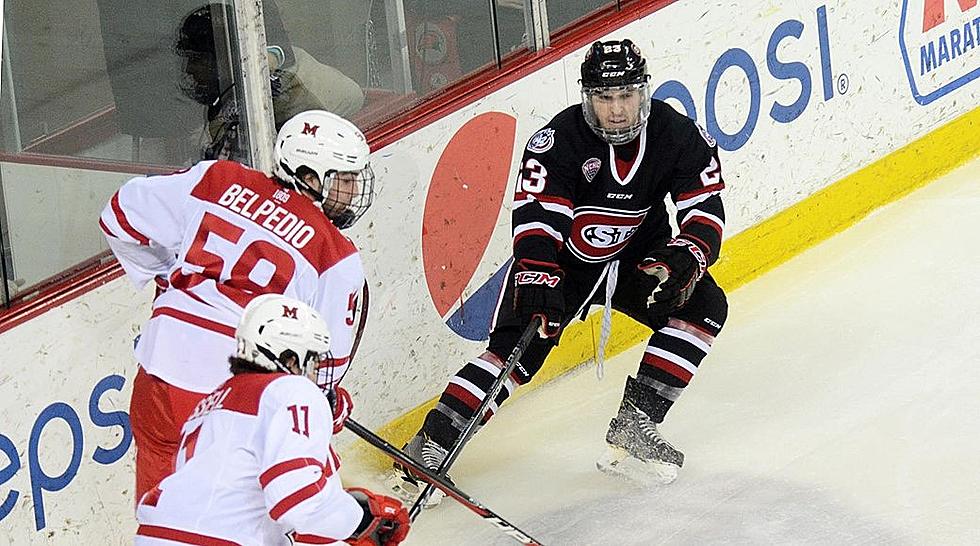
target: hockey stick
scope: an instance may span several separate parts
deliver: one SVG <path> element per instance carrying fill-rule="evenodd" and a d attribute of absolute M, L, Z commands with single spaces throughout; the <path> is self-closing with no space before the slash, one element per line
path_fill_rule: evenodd
<path fill-rule="evenodd" d="M 536 546 L 541 546 L 541 543 L 505 520 L 456 487 L 444 477 L 434 474 L 422 464 L 412 459 L 406 454 L 352 419 L 347 419 L 345 423 L 346 428 L 411 471 L 413 475 L 426 482 L 431 486 L 439 489 L 456 500 L 465 507 L 480 516 L 506 535 L 525 545 Z"/>
<path fill-rule="evenodd" d="M 465 445 L 469 441 L 490 405 L 494 401 L 507 378 L 518 364 L 521 357 L 531 341 L 536 335 L 541 322 L 540 317 L 534 317 L 521 336 L 505 363 L 501 373 L 496 379 L 475 412 L 439 467 L 437 473 L 440 477 L 445 476 Z M 408 512 L 413 523 L 421 511 L 423 505 L 433 493 L 434 487 L 430 482 Z"/>

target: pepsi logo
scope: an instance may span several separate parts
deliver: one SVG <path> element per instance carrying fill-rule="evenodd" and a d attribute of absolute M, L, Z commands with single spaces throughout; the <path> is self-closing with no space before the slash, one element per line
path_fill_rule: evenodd
<path fill-rule="evenodd" d="M 489 279 L 474 279 L 493 234 L 503 205 L 511 172 L 511 158 L 515 146 L 516 120 L 513 116 L 499 112 L 488 112 L 476 116 L 458 129 L 444 149 L 432 175 L 426 198 L 422 226 L 422 256 L 427 287 L 435 310 L 453 331 L 464 338 L 474 340 L 487 339 L 490 321 L 503 281 L 505 264 Z"/>

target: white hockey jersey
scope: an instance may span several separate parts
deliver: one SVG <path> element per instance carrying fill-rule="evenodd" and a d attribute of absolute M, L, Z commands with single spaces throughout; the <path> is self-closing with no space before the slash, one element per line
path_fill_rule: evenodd
<path fill-rule="evenodd" d="M 328 401 L 312 382 L 301 376 L 274 373 L 262 374 L 237 374 L 201 401 L 183 428 L 175 472 L 142 497 L 137 509 L 138 527 L 135 546 L 186 544 L 207 545 L 288 545 L 287 533 L 294 531 L 304 543 L 324 544 L 344 540 L 354 532 L 364 513 L 357 501 L 343 489 L 338 473 L 339 461 L 331 448 L 332 418 Z"/>
<path fill-rule="evenodd" d="M 246 303 L 262 293 L 278 293 L 303 301 L 321 313 L 331 333 L 331 368 L 334 384 L 345 374 L 353 337 L 354 314 L 363 282 L 363 268 L 353 243 L 340 232 L 311 200 L 280 185 L 263 173 L 231 161 L 206 161 L 186 170 L 169 175 L 133 178 L 115 193 L 103 211 L 99 223 L 114 253 L 137 289 L 154 280 L 159 288 L 150 319 L 143 327 L 135 355 L 146 371 L 181 389 L 202 393 L 210 392 L 230 376 L 226 359 L 235 352 L 234 329 Z"/>

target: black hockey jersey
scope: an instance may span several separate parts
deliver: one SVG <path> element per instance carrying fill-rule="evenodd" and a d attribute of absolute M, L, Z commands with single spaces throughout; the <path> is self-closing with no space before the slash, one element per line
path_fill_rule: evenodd
<path fill-rule="evenodd" d="M 557 115 L 528 141 L 519 171 L 512 215 L 515 261 L 526 258 L 556 263 L 564 267 L 588 266 L 618 259 L 638 261 L 654 248 L 662 245 L 672 237 L 665 198 L 668 194 L 677 208 L 677 222 L 682 236 L 700 246 L 710 264 L 717 260 L 725 221 L 721 192 L 724 187 L 715 141 L 703 128 L 662 101 L 653 100 L 648 123 L 636 140 L 628 144 L 614 147 L 598 137 L 585 122 L 581 105 L 571 106 Z"/>

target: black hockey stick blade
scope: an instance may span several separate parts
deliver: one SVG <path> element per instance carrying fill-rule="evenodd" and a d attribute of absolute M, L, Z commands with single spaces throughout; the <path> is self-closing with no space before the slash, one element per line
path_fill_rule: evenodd
<path fill-rule="evenodd" d="M 403 452 L 352 419 L 348 419 L 344 425 L 347 429 L 384 453 L 391 458 L 411 471 L 413 475 L 445 493 L 465 507 L 478 515 L 491 524 L 504 534 L 522 544 L 532 546 L 541 546 L 540 542 L 504 519 L 459 489 L 443 477 L 435 475 L 422 464 L 416 461 Z"/>
<path fill-rule="evenodd" d="M 502 371 L 491 385 L 481 403 L 449 451 L 437 471 L 439 476 L 445 476 L 452 465 L 476 430 L 477 424 L 481 422 L 492 401 L 496 399 L 506 379 L 519 364 L 524 352 L 532 340 L 536 337 L 542 320 L 538 317 L 534 317 L 525 329 L 503 366 Z M 434 489 L 433 485 L 429 484 L 424 489 L 409 511 L 410 520 L 414 522 L 420 513 L 425 503 L 433 493 Z"/>

